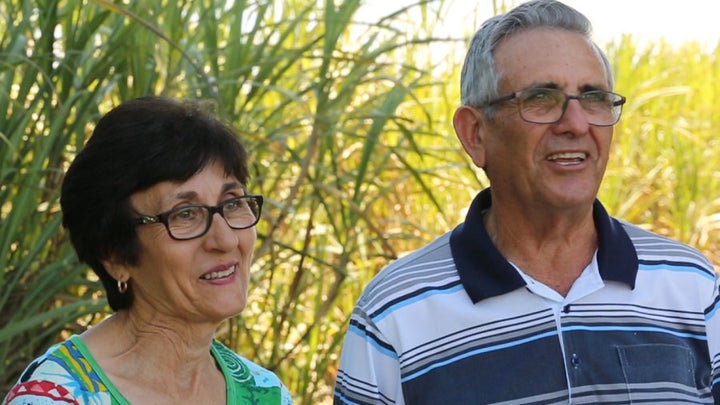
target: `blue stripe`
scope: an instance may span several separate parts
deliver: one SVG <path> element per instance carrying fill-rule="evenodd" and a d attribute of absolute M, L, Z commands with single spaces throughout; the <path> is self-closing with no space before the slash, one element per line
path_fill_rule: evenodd
<path fill-rule="evenodd" d="M 557 335 L 557 331 L 550 331 L 545 333 L 522 339 L 494 346 L 489 346 L 479 349 L 463 353 L 463 354 L 448 359 L 444 361 L 435 363 L 401 379 L 402 384 L 406 382 L 421 376 L 429 372 L 434 369 L 480 354 L 515 346 Z"/>
<path fill-rule="evenodd" d="M 463 284 L 458 283 L 457 285 L 451 288 L 447 289 L 436 289 L 430 290 L 412 297 L 408 299 L 405 299 L 398 303 L 389 307 L 384 311 L 380 314 L 373 317 L 374 322 L 379 322 L 394 311 L 404 307 L 423 300 L 429 297 L 436 295 L 444 295 L 456 293 L 458 291 L 464 290 Z"/>
<path fill-rule="evenodd" d="M 676 272 L 686 272 L 695 273 L 704 277 L 710 280 L 714 281 L 715 277 L 714 275 L 708 272 L 693 266 L 689 265 L 684 265 L 664 263 L 654 263 L 652 264 L 640 262 L 638 266 L 639 270 L 650 271 L 655 271 L 660 270 Z"/>
<path fill-rule="evenodd" d="M 379 352 L 397 361 L 398 357 L 396 353 L 382 346 L 376 341 L 368 337 L 367 333 L 363 330 L 351 324 L 348 328 L 348 332 L 353 333 L 363 338 L 373 347 Z"/>
<path fill-rule="evenodd" d="M 355 405 L 361 405 L 360 403 L 351 401 L 345 396 L 336 392 L 335 391 L 334 396 L 340 401 L 342 401 L 342 404 Z"/>
<path fill-rule="evenodd" d="M 708 312 L 705 317 L 706 321 L 708 321 L 712 318 L 713 318 L 720 308 L 720 289 L 718 292 L 719 294 L 715 296 L 715 301 L 711 305 Z"/>
<path fill-rule="evenodd" d="M 620 326 L 572 326 L 570 327 L 563 328 L 563 332 L 570 331 L 575 331 L 579 330 L 584 331 L 611 331 L 634 332 L 657 332 L 670 334 L 679 337 L 688 338 L 706 341 L 707 337 L 705 335 L 686 333 L 679 332 L 658 327 L 638 327 L 628 326 L 624 327 Z"/>
<path fill-rule="evenodd" d="M 713 318 L 720 308 L 720 301 L 718 306 L 717 304 L 705 317 L 705 320 L 708 321 L 712 318 Z"/>

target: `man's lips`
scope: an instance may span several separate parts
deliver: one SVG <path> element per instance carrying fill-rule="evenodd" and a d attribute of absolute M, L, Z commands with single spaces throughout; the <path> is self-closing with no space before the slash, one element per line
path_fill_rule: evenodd
<path fill-rule="evenodd" d="M 581 152 L 561 152 L 559 153 L 555 153 L 547 156 L 546 160 L 563 166 L 576 165 L 581 163 L 585 161 L 588 157 L 587 153 Z"/>

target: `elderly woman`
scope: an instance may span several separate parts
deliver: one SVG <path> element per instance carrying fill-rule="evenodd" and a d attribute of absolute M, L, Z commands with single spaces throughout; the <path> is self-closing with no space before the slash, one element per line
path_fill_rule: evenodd
<path fill-rule="evenodd" d="M 148 96 L 118 106 L 100 120 L 90 140 L 71 165 L 63 183 L 61 201 L 64 224 L 80 259 L 89 264 L 102 282 L 113 314 L 96 326 L 53 347 L 31 363 L 4 401 L 8 404 L 281 404 L 292 403 L 287 389 L 274 374 L 235 353 L 213 338 L 220 322 L 241 312 L 246 305 L 250 267 L 263 198 L 248 192 L 248 155 L 231 129 L 192 104 Z"/>

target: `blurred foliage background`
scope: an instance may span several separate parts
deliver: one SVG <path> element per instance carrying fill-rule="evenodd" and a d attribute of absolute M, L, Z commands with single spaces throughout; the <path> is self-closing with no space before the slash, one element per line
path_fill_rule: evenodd
<path fill-rule="evenodd" d="M 60 224 L 58 194 L 64 170 L 88 137 L 100 116 L 122 101 L 149 94 L 200 100 L 235 127 L 252 154 L 252 192 L 264 194 L 267 204 L 261 222 L 249 304 L 241 316 L 223 323 L 217 336 L 239 352 L 278 373 L 300 404 L 329 403 L 346 321 L 357 297 L 370 278 L 390 261 L 451 229 L 464 218 L 465 208 L 487 181 L 465 156 L 452 131 L 451 118 L 459 99 L 459 75 L 465 38 L 435 37 L 432 32 L 452 4 L 441 0 L 386 3 L 381 14 L 363 14 L 361 0 L 127 0 L 5 0 L 0 3 L 0 211 L 0 396 L 4 395 L 27 363 L 55 342 L 94 324 L 108 314 L 99 283 L 77 259 Z M 674 47 L 662 41 L 641 45 L 628 36 L 603 45 L 614 64 L 618 91 L 629 99 L 616 130 L 611 160 L 600 197 L 613 215 L 698 247 L 718 266 L 720 257 L 720 142 L 720 46 L 710 49 L 693 42 Z M 496 12 L 508 8 L 504 2 L 494 2 Z"/>

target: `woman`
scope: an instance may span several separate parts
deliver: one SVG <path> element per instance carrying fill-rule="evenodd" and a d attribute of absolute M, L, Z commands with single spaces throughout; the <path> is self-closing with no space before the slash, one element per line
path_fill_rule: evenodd
<path fill-rule="evenodd" d="M 192 104 L 148 96 L 120 105 L 100 120 L 90 140 L 71 165 L 62 185 L 61 203 L 64 224 L 80 259 L 89 264 L 102 282 L 114 314 L 87 331 L 53 347 L 30 364 L 4 401 L 9 405 L 30 403 L 97 404 L 267 404 L 292 403 L 287 389 L 274 374 L 236 354 L 213 338 L 218 324 L 242 311 L 246 304 L 250 267 L 263 198 L 247 193 L 248 172 L 246 152 L 231 129 Z"/>

